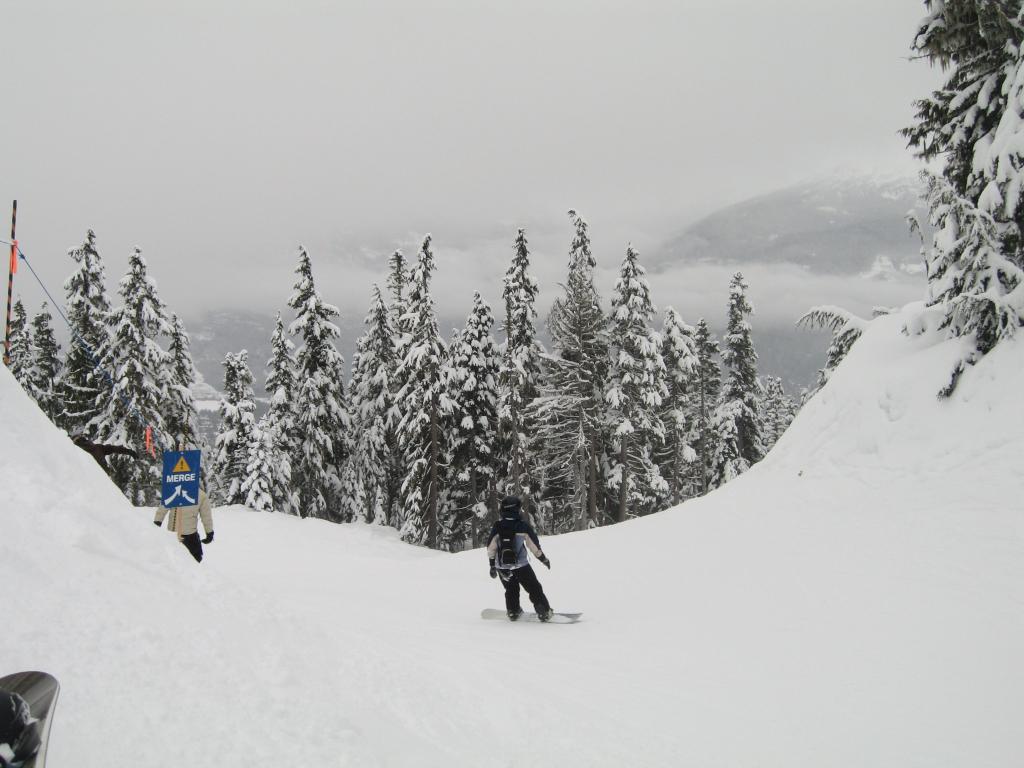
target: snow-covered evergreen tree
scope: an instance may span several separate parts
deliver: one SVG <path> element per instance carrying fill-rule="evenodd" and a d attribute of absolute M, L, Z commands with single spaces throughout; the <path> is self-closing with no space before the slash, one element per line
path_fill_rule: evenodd
<path fill-rule="evenodd" d="M 568 276 L 563 295 L 556 299 L 549 314 L 548 327 L 556 354 L 545 356 L 546 377 L 539 396 L 527 412 L 537 425 L 535 437 L 545 486 L 545 503 L 552 509 L 551 532 L 585 528 L 599 524 L 598 495 L 600 486 L 599 463 L 606 428 L 604 394 L 608 363 L 607 353 L 608 341 L 607 324 L 593 280 L 595 261 L 591 253 L 588 226 L 573 210 L 569 212 L 576 230 L 570 251 Z"/>
<path fill-rule="evenodd" d="M 700 494 L 706 494 L 711 488 L 711 478 L 712 460 L 717 451 L 719 438 L 715 430 L 713 415 L 720 396 L 721 386 L 721 371 L 717 358 L 719 354 L 719 344 L 713 337 L 705 320 L 700 318 L 694 336 L 694 340 L 697 362 L 694 379 L 693 406 L 695 410 L 694 426 L 690 441 L 697 451 L 698 459 L 694 466 L 694 484 Z"/>
<path fill-rule="evenodd" d="M 77 248 L 69 250 L 69 256 L 79 265 L 64 284 L 66 295 L 66 308 L 72 336 L 68 349 L 60 386 L 61 413 L 57 423 L 72 433 L 85 432 L 89 438 L 96 438 L 95 428 L 89 426 L 101 408 L 101 396 L 105 400 L 112 396 L 113 373 L 99 368 L 100 349 L 108 346 L 109 335 L 108 320 L 111 309 L 106 291 L 104 265 L 96 248 L 95 233 L 88 229 L 85 241 Z"/>
<path fill-rule="evenodd" d="M 197 376 L 190 350 L 190 339 L 181 320 L 176 314 L 172 314 L 170 321 L 170 336 L 166 372 L 167 398 L 164 410 L 164 416 L 167 436 L 173 450 L 180 447 L 184 450 L 202 449 L 203 441 L 199 425 L 198 416 L 192 392 Z"/>
<path fill-rule="evenodd" d="M 344 397 L 344 361 L 333 342 L 341 333 L 332 320 L 340 314 L 336 307 L 323 301 L 316 289 L 309 256 L 306 250 L 300 246 L 298 266 L 295 270 L 299 277 L 288 303 L 296 311 L 296 318 L 289 327 L 290 334 L 301 336 L 302 344 L 297 353 L 296 362 L 298 389 L 295 397 L 296 429 L 301 437 L 297 455 L 292 464 L 292 487 L 298 493 L 300 516 L 334 519 L 338 514 L 341 465 L 345 458 L 340 449 L 345 439 L 350 419 Z"/>
<path fill-rule="evenodd" d="M 696 398 L 699 361 L 694 329 L 685 323 L 674 308 L 670 307 L 665 312 L 662 334 L 662 354 L 666 371 L 666 391 L 660 412 L 665 431 L 664 439 L 657 448 L 657 456 L 661 473 L 669 487 L 669 502 L 679 504 L 686 494 L 691 495 L 694 489 L 689 488 L 693 465 L 698 457 L 691 443 L 698 413 Z"/>
<path fill-rule="evenodd" d="M 605 395 L 609 408 L 607 417 L 611 435 L 610 469 L 607 482 L 610 497 L 617 500 L 616 521 L 656 511 L 659 500 L 667 497 L 669 489 L 654 459 L 656 449 L 665 439 L 665 427 L 660 417 L 660 410 L 667 393 L 660 337 L 652 325 L 655 311 L 645 273 L 636 251 L 629 245 L 613 292 L 609 345 L 611 361 Z"/>
<path fill-rule="evenodd" d="M 296 389 L 293 343 L 287 338 L 280 312 L 278 313 L 271 341 L 272 354 L 265 383 L 265 390 L 270 401 L 268 410 L 261 425 L 265 438 L 271 441 L 272 450 L 264 448 L 277 463 L 276 472 L 280 479 L 269 484 L 273 509 L 289 514 L 299 515 L 297 498 L 292 488 L 291 467 L 297 456 L 300 437 L 297 429 L 294 396 Z"/>
<path fill-rule="evenodd" d="M 246 506 L 254 510 L 264 512 L 289 511 L 280 507 L 278 500 L 284 499 L 286 504 L 290 504 L 290 469 L 289 458 L 276 441 L 274 432 L 269 428 L 268 421 L 265 417 L 254 425 L 247 456 L 246 473 L 240 491 Z"/>
<path fill-rule="evenodd" d="M 916 103 L 916 123 L 903 132 L 922 159 L 943 158 L 942 177 L 925 173 L 930 221 L 935 230 L 931 244 L 924 250 L 928 279 L 928 305 L 939 310 L 939 325 L 951 335 L 971 339 L 971 348 L 955 366 L 949 383 L 939 394 L 951 395 L 964 368 L 992 349 L 1000 340 L 1015 336 L 1024 320 L 1024 179 L 1024 18 L 1019 4 L 984 0 L 926 0 L 928 11 L 911 46 L 915 53 L 948 72 L 944 87 Z"/>
<path fill-rule="evenodd" d="M 101 442 L 133 447 L 141 454 L 145 454 L 147 429 L 151 430 L 153 456 L 142 455 L 139 460 L 124 456 L 113 456 L 109 461 L 113 480 L 135 505 L 148 506 L 158 504 L 161 479 L 161 466 L 157 460 L 160 450 L 174 447 L 167 441 L 163 412 L 167 399 L 167 382 L 165 378 L 167 354 L 158 343 L 158 337 L 170 331 L 163 303 L 158 296 L 155 282 L 148 276 L 146 263 L 137 247 L 129 258 L 128 271 L 120 281 L 118 293 L 124 303 L 109 315 L 110 332 L 107 343 L 99 349 L 100 366 L 114 378 L 111 396 L 100 398 L 101 408 L 91 421 L 90 428 Z"/>
<path fill-rule="evenodd" d="M 531 404 L 539 392 L 541 376 L 541 360 L 544 350 L 536 335 L 535 323 L 537 316 L 535 306 L 539 290 L 537 280 L 529 271 L 530 259 L 528 243 L 523 229 L 519 229 L 515 243 L 515 253 L 504 279 L 503 295 L 506 313 L 505 327 L 506 341 L 504 346 L 499 408 L 503 435 L 502 445 L 508 453 L 506 475 L 508 479 L 507 492 L 520 496 L 525 513 L 529 516 L 534 510 L 534 497 L 539 491 L 539 484 L 533 470 L 535 459 L 529 443 L 529 436 L 535 431 L 526 418 Z"/>
<path fill-rule="evenodd" d="M 405 389 L 407 370 L 402 366 L 410 340 L 414 317 L 409 310 L 409 270 L 406 258 L 401 250 L 395 250 L 389 259 L 389 274 L 387 286 L 390 301 L 389 309 L 394 341 L 395 369 L 390 384 L 391 392 L 395 395 Z M 403 525 L 403 510 L 401 490 L 409 460 L 406 447 L 400 439 L 395 439 L 394 458 L 398 481 L 399 495 L 390 518 L 390 524 L 400 530 Z M 403 422 L 408 414 L 407 404 L 396 396 L 392 402 L 389 421 L 397 433 L 398 425 Z"/>
<path fill-rule="evenodd" d="M 746 285 L 738 272 L 731 281 L 725 347 L 722 356 L 723 363 L 728 369 L 729 375 L 722 401 L 715 412 L 713 428 L 718 438 L 717 450 L 712 465 L 712 484 L 717 487 L 735 478 L 763 457 L 764 453 L 759 410 L 760 390 L 756 368 L 757 356 L 753 346 L 750 324 L 745 319 L 753 310 L 746 297 Z"/>
<path fill-rule="evenodd" d="M 33 360 L 30 330 L 26 311 L 21 299 L 17 298 L 13 306 L 9 329 L 9 348 L 7 349 L 8 367 L 15 378 L 26 391 L 30 391 L 29 381 Z"/>
<path fill-rule="evenodd" d="M 399 336 L 408 333 L 411 329 L 411 318 L 408 314 L 407 293 L 409 286 L 410 275 L 406 260 L 403 253 L 400 249 L 396 249 L 389 258 L 389 274 L 387 284 L 390 301 L 391 326 Z"/>
<path fill-rule="evenodd" d="M 33 317 L 31 334 L 33 363 L 28 382 L 28 389 L 40 407 L 55 424 L 61 414 L 61 406 L 58 394 L 59 382 L 63 367 L 60 355 L 60 346 L 57 342 L 51 323 L 52 317 L 48 310 L 46 301 L 38 313 Z"/>
<path fill-rule="evenodd" d="M 773 376 L 767 376 L 762 386 L 763 394 L 761 407 L 762 421 L 762 437 L 766 454 L 769 452 L 788 427 L 796 415 L 797 408 L 791 397 L 786 394 L 780 378 Z"/>
<path fill-rule="evenodd" d="M 215 442 L 212 472 L 214 479 L 213 489 L 215 502 L 226 505 L 246 503 L 246 495 L 243 491 L 243 485 L 249 476 L 250 452 L 255 441 L 255 400 L 252 386 L 253 376 L 248 364 L 248 354 L 246 349 L 237 354 L 227 353 L 224 362 L 225 374 L 223 394 L 220 405 L 221 421 Z"/>
<path fill-rule="evenodd" d="M 338 506 L 336 517 L 339 522 L 365 522 L 368 516 L 367 509 L 371 502 L 367 499 L 364 487 L 360 478 L 358 458 L 355 453 L 359 437 L 354 406 L 352 401 L 357 385 L 357 378 L 361 355 L 361 338 L 357 343 L 352 362 L 352 377 L 349 382 L 347 404 L 348 410 L 349 426 L 344 435 L 344 444 L 341 451 L 342 460 L 339 473 Z"/>
<path fill-rule="evenodd" d="M 812 395 L 826 384 L 832 373 L 860 337 L 867 325 L 867 321 L 839 307 L 831 306 L 817 306 L 812 308 L 796 322 L 798 326 L 827 329 L 832 332 L 832 338 L 826 353 L 826 362 L 824 367 L 818 371 L 816 387 L 808 394 Z"/>
<path fill-rule="evenodd" d="M 397 366 L 395 333 L 391 314 L 378 287 L 374 284 L 369 311 L 365 319 L 367 329 L 358 342 L 350 391 L 355 442 L 350 460 L 359 486 L 358 498 L 352 500 L 354 515 L 360 519 L 395 525 L 397 504 L 402 472 L 399 464 L 393 406 L 395 401 L 392 385 Z"/>
<path fill-rule="evenodd" d="M 474 292 L 473 305 L 464 330 L 450 347 L 446 369 L 450 396 L 453 403 L 452 432 L 450 436 L 451 466 L 449 471 L 454 487 L 450 489 L 454 508 L 450 536 L 452 543 L 464 541 L 469 534 L 475 546 L 497 509 L 498 484 L 506 463 L 498 451 L 498 384 L 500 369 L 500 355 L 491 333 L 494 322 L 490 307 L 478 292 Z M 464 530 L 463 518 L 469 523 L 469 530 Z"/>
<path fill-rule="evenodd" d="M 272 436 L 264 429 L 266 423 L 262 419 L 253 426 L 252 440 L 249 449 L 245 478 L 240 489 L 246 507 L 259 512 L 274 512 L 274 507 L 271 486 L 271 476 L 276 468 L 272 458 L 273 448 Z"/>
<path fill-rule="evenodd" d="M 442 374 L 447 349 L 439 333 L 430 282 L 435 266 L 431 247 L 431 238 L 429 234 L 424 239 L 411 279 L 407 314 L 412 322 L 404 357 L 399 364 L 398 377 L 403 385 L 397 396 L 402 405 L 402 420 L 398 426 L 399 438 L 405 449 L 405 476 L 401 491 L 402 539 L 408 542 L 437 548 L 439 541 L 439 484 L 444 437 L 440 430 L 441 421 L 451 409 Z"/>

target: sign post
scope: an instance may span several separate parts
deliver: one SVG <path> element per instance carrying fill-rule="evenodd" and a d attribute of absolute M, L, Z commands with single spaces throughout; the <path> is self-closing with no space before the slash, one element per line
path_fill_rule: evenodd
<path fill-rule="evenodd" d="M 15 234 L 16 221 L 17 201 L 13 200 L 11 232 L 11 249 L 9 269 L 9 274 L 7 298 L 7 309 L 4 339 L 3 361 L 5 365 L 10 365 L 10 330 L 14 274 L 16 273 L 17 269 L 18 246 Z"/>
<path fill-rule="evenodd" d="M 167 509 L 183 506 L 191 506 L 199 503 L 201 450 L 163 452 L 162 491 L 161 498 L 163 507 Z"/>

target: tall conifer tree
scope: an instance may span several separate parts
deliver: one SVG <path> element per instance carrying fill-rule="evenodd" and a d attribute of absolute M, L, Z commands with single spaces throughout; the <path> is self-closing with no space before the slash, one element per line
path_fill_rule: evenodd
<path fill-rule="evenodd" d="M 654 459 L 655 450 L 664 440 L 666 431 L 659 412 L 667 393 L 660 337 L 651 326 L 655 312 L 645 274 L 637 253 L 630 244 L 613 292 L 610 337 L 611 364 L 605 394 L 609 406 L 608 419 L 612 437 L 608 485 L 611 497 L 617 501 L 616 520 L 622 522 L 629 515 L 635 516 L 656 511 L 658 500 L 668 496 L 668 487 Z"/>
<path fill-rule="evenodd" d="M 796 414 L 796 405 L 785 391 L 780 378 L 773 376 L 766 376 L 764 383 L 761 409 L 763 426 L 762 435 L 766 455 L 770 451 L 791 423 Z"/>
<path fill-rule="evenodd" d="M 474 292 L 473 305 L 464 330 L 450 349 L 448 369 L 448 382 L 453 404 L 451 445 L 452 465 L 450 472 L 454 486 L 455 521 L 453 539 L 470 532 L 475 545 L 498 507 L 498 483 L 506 468 L 506 462 L 498 450 L 498 383 L 500 368 L 500 356 L 491 332 L 494 322 L 490 307 L 478 292 Z M 471 526 L 469 532 L 463 532 L 459 524 L 464 516 Z"/>
<path fill-rule="evenodd" d="M 291 501 L 289 457 L 278 444 L 265 416 L 254 425 L 248 450 L 245 478 L 240 489 L 244 504 L 253 510 L 266 512 L 281 511 L 288 512 Z"/>
<path fill-rule="evenodd" d="M 277 462 L 277 473 L 282 479 L 269 483 L 272 507 L 278 511 L 295 515 L 299 514 L 296 496 L 292 489 L 292 465 L 297 459 L 300 436 L 297 429 L 294 397 L 296 392 L 295 367 L 293 356 L 294 344 L 287 338 L 280 312 L 278 312 L 271 341 L 272 353 L 265 382 L 265 390 L 270 402 L 262 427 L 266 439 L 270 441 L 273 450 L 265 448 L 271 459 Z"/>
<path fill-rule="evenodd" d="M 698 454 L 698 460 L 694 467 L 695 473 L 694 483 L 700 494 L 706 494 L 711 488 L 712 459 L 717 451 L 718 439 L 713 419 L 713 415 L 717 406 L 721 390 L 721 371 L 717 358 L 719 354 L 719 344 L 713 337 L 705 320 L 700 318 L 694 336 L 695 349 L 697 357 L 697 366 L 695 370 L 693 403 L 695 410 L 694 430 L 691 441 Z"/>
<path fill-rule="evenodd" d="M 157 339 L 170 331 L 163 303 L 158 296 L 155 282 L 148 276 L 146 264 L 139 249 L 135 248 L 129 258 L 128 271 L 120 282 L 118 293 L 124 303 L 109 315 L 110 332 L 107 343 L 99 349 L 101 367 L 113 377 L 113 387 L 100 398 L 101 409 L 92 420 L 92 429 L 101 442 L 129 446 L 144 454 L 149 429 L 154 452 L 174 447 L 168 443 L 163 414 L 167 398 L 167 384 L 165 377 L 167 354 Z M 110 460 L 113 479 L 134 504 L 146 506 L 159 502 L 161 468 L 155 458 L 147 455 L 137 460 L 127 456 L 114 456 Z"/>
<path fill-rule="evenodd" d="M 444 386 L 442 371 L 447 351 L 439 333 L 430 283 L 435 267 L 430 234 L 424 238 L 412 275 L 407 315 L 411 318 L 411 328 L 398 373 L 402 386 L 397 398 L 403 405 L 403 417 L 399 426 L 400 440 L 405 446 L 405 478 L 401 491 L 402 537 L 406 542 L 433 547 L 439 544 L 439 507 L 441 462 L 444 451 L 441 421 L 452 408 Z"/>
<path fill-rule="evenodd" d="M 367 329 L 359 341 L 350 391 L 353 415 L 353 430 L 357 437 L 352 458 L 361 490 L 360 501 L 363 505 L 359 515 L 362 519 L 394 525 L 402 470 L 398 463 L 396 424 L 393 419 L 395 399 L 392 388 L 397 366 L 395 333 L 391 314 L 378 287 L 374 284 L 370 306 L 365 321 Z"/>
<path fill-rule="evenodd" d="M 252 386 L 253 378 L 247 359 L 247 351 L 243 350 L 237 354 L 228 353 L 224 361 L 225 375 L 223 395 L 220 405 L 221 424 L 215 441 L 215 455 L 213 463 L 213 474 L 215 478 L 215 499 L 222 504 L 246 504 L 246 494 L 243 490 L 243 485 L 249 475 L 250 451 L 255 439 L 256 420 L 255 415 L 255 400 Z"/>
<path fill-rule="evenodd" d="M 170 320 L 170 338 L 167 359 L 167 396 L 164 411 L 167 436 L 175 450 L 181 445 L 186 450 L 203 449 L 203 441 L 199 425 L 198 416 L 192 391 L 197 376 L 190 350 L 190 339 L 181 320 L 176 314 L 172 314 Z"/>
<path fill-rule="evenodd" d="M 570 250 L 568 276 L 563 295 L 555 300 L 548 319 L 548 327 L 556 353 L 546 357 L 546 380 L 541 393 L 528 412 L 537 424 L 536 438 L 540 453 L 545 485 L 545 501 L 552 506 L 552 528 L 559 530 L 580 529 L 600 524 L 598 501 L 600 481 L 598 466 L 606 427 L 603 389 L 607 374 L 607 324 L 593 280 L 595 261 L 591 251 L 588 225 L 573 211 L 569 211 L 576 232 Z"/>
<path fill-rule="evenodd" d="M 387 288 L 390 300 L 391 325 L 399 336 L 411 331 L 411 319 L 408 315 L 408 293 L 410 277 L 406 259 L 401 249 L 396 249 L 389 258 L 389 274 L 387 284 Z"/>
<path fill-rule="evenodd" d="M 333 341 L 341 335 L 333 320 L 340 314 L 336 307 L 323 301 L 316 289 L 309 256 L 306 250 L 300 247 L 296 273 L 299 277 L 288 305 L 296 311 L 296 317 L 289 329 L 291 334 L 300 336 L 303 341 L 296 358 L 298 389 L 296 396 L 296 429 L 301 438 L 297 456 L 292 465 L 292 484 L 299 497 L 300 515 L 334 520 L 338 513 L 341 466 L 345 458 L 341 450 L 349 421 L 344 395 L 344 362 Z"/>
<path fill-rule="evenodd" d="M 753 346 L 750 325 L 746 319 L 753 311 L 746 297 L 746 285 L 738 272 L 731 280 L 725 348 L 722 354 L 723 363 L 730 371 L 722 402 L 714 414 L 714 429 L 718 437 L 718 444 L 712 467 L 712 482 L 716 487 L 733 479 L 761 459 L 764 454 L 759 408 L 761 395 L 756 370 L 757 356 Z"/>
<path fill-rule="evenodd" d="M 22 387 L 27 391 L 31 392 L 29 380 L 33 361 L 31 337 L 26 310 L 20 298 L 14 302 L 9 330 L 9 361 L 8 368 Z"/>
<path fill-rule="evenodd" d="M 698 457 L 691 443 L 697 421 L 699 389 L 698 375 L 699 361 L 694 329 L 685 323 L 673 307 L 669 307 L 665 312 L 662 335 L 662 352 L 666 370 L 666 392 L 660 412 L 665 429 L 665 438 L 656 450 L 661 472 L 669 487 L 669 500 L 674 504 L 681 503 L 685 494 L 690 495 L 693 489 L 689 488 L 693 465 Z"/>
<path fill-rule="evenodd" d="M 29 390 L 41 408 L 55 424 L 59 418 L 61 409 L 58 393 L 59 382 L 63 368 L 60 356 L 60 346 L 57 342 L 51 323 L 52 318 L 44 301 L 39 313 L 32 319 L 32 346 L 33 362 L 29 380 Z"/>
<path fill-rule="evenodd" d="M 109 334 L 108 321 L 111 309 L 106 290 L 104 265 L 96 246 L 95 233 L 88 229 L 85 241 L 77 248 L 69 250 L 69 255 L 78 266 L 65 283 L 67 317 L 71 327 L 72 338 L 68 348 L 60 390 L 60 397 L 63 407 L 58 423 L 72 433 L 84 432 L 90 438 L 96 438 L 95 426 L 89 426 L 101 408 L 101 396 L 108 399 L 112 394 L 112 372 L 106 372 L 98 367 L 100 350 L 108 345 Z"/>
<path fill-rule="evenodd" d="M 535 306 L 539 290 L 537 280 L 529 271 L 530 255 L 524 229 L 518 229 L 513 260 L 504 277 L 503 296 L 506 309 L 504 359 L 501 373 L 500 410 L 504 436 L 503 443 L 508 452 L 508 491 L 521 497 L 525 514 L 533 513 L 535 495 L 540 489 L 533 470 L 535 459 L 530 448 L 529 437 L 535 429 L 526 417 L 532 403 L 539 393 L 541 374 L 541 360 L 544 350 L 536 335 L 535 323 L 537 316 Z"/>

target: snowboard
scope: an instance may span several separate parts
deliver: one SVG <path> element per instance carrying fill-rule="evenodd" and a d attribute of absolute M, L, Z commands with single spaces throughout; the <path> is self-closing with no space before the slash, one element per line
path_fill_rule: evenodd
<path fill-rule="evenodd" d="M 31 716 L 36 722 L 40 744 L 35 755 L 21 763 L 15 763 L 23 768 L 44 768 L 50 728 L 59 691 L 59 683 L 53 676 L 43 672 L 28 671 L 0 677 L 0 689 L 20 695 L 29 706 Z"/>
<path fill-rule="evenodd" d="M 547 623 L 558 624 L 569 624 L 579 622 L 582 613 L 563 613 L 555 612 Z M 510 621 L 505 610 L 497 609 L 484 609 L 481 613 L 481 618 L 485 619 Z M 515 621 L 520 622 L 535 622 L 542 623 L 535 612 L 525 612 Z"/>

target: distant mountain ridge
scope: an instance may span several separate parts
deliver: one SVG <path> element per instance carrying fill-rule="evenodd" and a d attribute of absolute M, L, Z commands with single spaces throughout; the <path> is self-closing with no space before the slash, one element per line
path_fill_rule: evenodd
<path fill-rule="evenodd" d="M 818 274 L 866 274 L 890 263 L 896 271 L 911 272 L 920 268 L 920 239 L 910 233 L 905 215 L 920 205 L 921 182 L 913 177 L 886 177 L 851 175 L 816 180 L 745 200 L 714 212 L 688 227 L 653 252 L 649 258 L 651 272 L 664 271 L 680 264 L 710 263 L 786 263 L 800 265 Z"/>

